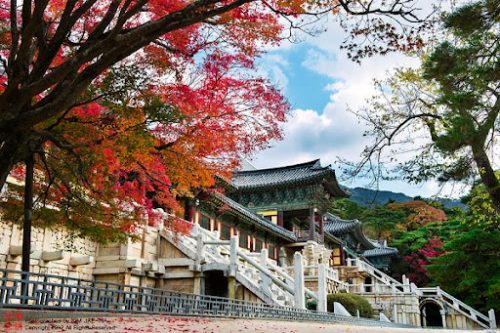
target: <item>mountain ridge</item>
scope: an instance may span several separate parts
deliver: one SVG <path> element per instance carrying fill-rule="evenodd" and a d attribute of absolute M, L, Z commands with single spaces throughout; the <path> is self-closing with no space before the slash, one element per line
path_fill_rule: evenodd
<path fill-rule="evenodd" d="M 383 205 L 390 201 L 401 202 L 405 202 L 414 200 L 416 198 L 407 195 L 401 192 L 396 192 L 385 190 L 374 190 L 366 188 L 358 187 L 351 188 L 345 187 L 351 194 L 350 199 L 359 204 L 364 206 Z M 468 207 L 459 200 L 461 199 L 455 199 L 436 197 L 438 198 L 422 198 L 424 199 L 428 199 L 442 203 L 445 208 L 453 208 L 455 207 L 464 208 Z"/>

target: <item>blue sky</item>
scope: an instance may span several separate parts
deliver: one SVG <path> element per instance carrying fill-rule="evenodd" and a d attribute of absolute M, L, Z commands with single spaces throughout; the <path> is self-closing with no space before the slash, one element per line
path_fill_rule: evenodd
<path fill-rule="evenodd" d="M 266 61 L 275 57 L 280 57 L 287 61 L 286 65 L 280 65 L 288 80 L 285 88 L 285 93 L 293 109 L 313 109 L 322 112 L 323 108 L 328 102 L 331 94 L 326 90 L 326 86 L 333 81 L 327 76 L 307 68 L 304 64 L 307 60 L 307 51 L 310 46 L 305 43 L 295 45 L 291 48 L 284 50 L 276 50 L 271 52 L 262 59 L 261 63 L 266 65 Z"/>
<path fill-rule="evenodd" d="M 299 163 L 319 158 L 324 165 L 332 164 L 339 176 L 342 172 L 342 166 L 336 163 L 340 158 L 352 161 L 359 160 L 361 152 L 368 142 L 362 133 L 367 129 L 349 109 L 356 110 L 363 106 L 367 98 L 374 94 L 373 79 L 382 79 L 397 67 L 418 65 L 418 59 L 408 57 L 401 54 L 394 54 L 366 59 L 359 65 L 349 60 L 339 48 L 341 42 L 344 37 L 344 33 L 335 22 L 328 22 L 328 31 L 316 37 L 308 37 L 300 44 L 286 43 L 282 46 L 271 50 L 259 60 L 258 67 L 269 79 L 282 89 L 292 106 L 291 116 L 284 127 L 284 141 L 273 142 L 271 148 L 258 153 L 249 161 L 258 168 L 265 168 Z M 447 186 L 443 189 L 436 181 L 417 185 L 408 184 L 403 181 L 387 181 L 380 184 L 380 189 L 406 193 L 411 196 L 420 195 L 430 197 L 434 195 L 458 197 L 463 194 L 464 188 Z M 342 184 L 352 187 L 359 186 L 367 187 L 371 179 L 342 179 Z"/>

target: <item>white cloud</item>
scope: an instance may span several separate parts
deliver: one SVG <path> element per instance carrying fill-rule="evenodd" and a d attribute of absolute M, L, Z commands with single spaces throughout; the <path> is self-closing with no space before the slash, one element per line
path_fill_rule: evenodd
<path fill-rule="evenodd" d="M 293 110 L 292 116 L 284 127 L 285 140 L 273 144 L 272 148 L 259 153 L 251 162 L 258 168 L 278 166 L 298 163 L 318 158 L 325 164 L 334 164 L 338 157 L 354 161 L 358 159 L 367 142 L 362 135 L 366 128 L 348 108 L 355 110 L 361 107 L 374 92 L 373 80 L 387 77 L 388 72 L 397 67 L 418 65 L 418 60 L 401 54 L 392 54 L 385 56 L 378 56 L 366 59 L 359 65 L 351 61 L 338 49 L 345 35 L 336 22 L 330 22 L 328 31 L 320 36 L 307 40 L 306 45 L 310 47 L 304 60 L 301 65 L 318 74 L 332 79 L 323 89 L 331 94 L 329 101 L 322 110 L 300 109 Z M 435 194 L 459 196 L 463 190 L 459 191 L 447 185 L 443 190 L 435 181 L 418 186 L 412 186 L 400 181 L 381 183 L 382 189 L 404 192 L 413 196 L 417 195 L 430 196 Z M 282 69 L 291 66 L 284 57 L 276 56 L 271 58 L 270 63 L 276 65 L 267 70 L 271 77 L 289 83 L 290 78 L 285 79 L 286 76 Z M 347 186 L 363 186 L 370 181 L 364 180 L 356 180 Z M 285 52 L 291 49 L 287 44 Z"/>
<path fill-rule="evenodd" d="M 286 94 L 286 88 L 289 82 L 289 80 L 283 69 L 289 67 L 289 62 L 283 57 L 277 54 L 270 54 L 266 56 L 266 60 L 260 63 L 258 69 L 263 75 L 267 77 L 280 89 Z"/>

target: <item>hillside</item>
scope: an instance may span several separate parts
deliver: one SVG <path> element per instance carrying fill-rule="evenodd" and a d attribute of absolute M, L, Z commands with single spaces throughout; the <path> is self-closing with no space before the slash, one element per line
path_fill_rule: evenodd
<path fill-rule="evenodd" d="M 413 198 L 403 193 L 394 192 L 390 191 L 378 190 L 380 191 L 364 188 L 357 187 L 355 188 L 346 188 L 351 194 L 351 199 L 357 203 L 364 206 L 377 205 L 382 205 L 390 201 L 400 202 L 404 202 L 413 200 Z M 461 201 L 457 199 L 441 198 L 433 198 L 433 200 L 440 202 L 447 208 L 451 208 L 456 207 L 467 208 Z"/>

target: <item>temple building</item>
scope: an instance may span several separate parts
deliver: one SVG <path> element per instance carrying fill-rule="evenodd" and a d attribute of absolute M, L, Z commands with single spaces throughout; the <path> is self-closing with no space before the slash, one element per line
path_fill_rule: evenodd
<path fill-rule="evenodd" d="M 319 159 L 309 162 L 283 167 L 235 172 L 230 180 L 220 180 L 218 190 L 204 192 L 195 200 L 186 201 L 186 219 L 196 223 L 208 230 L 218 232 L 221 239 L 229 240 L 232 235 L 238 236 L 240 246 L 251 252 L 259 252 L 264 248 L 268 249 L 269 257 L 285 265 L 290 263 L 293 253 L 302 250 L 308 241 L 313 241 L 331 252 L 329 263 L 332 267 L 345 265 L 348 258 L 365 257 L 379 268 L 387 271 L 392 257 L 398 254 L 396 249 L 387 247 L 386 243 L 368 239 L 363 232 L 361 222 L 354 220 L 343 220 L 328 211 L 333 200 L 350 196 L 337 182 L 334 170 L 329 166 L 321 166 Z"/>

